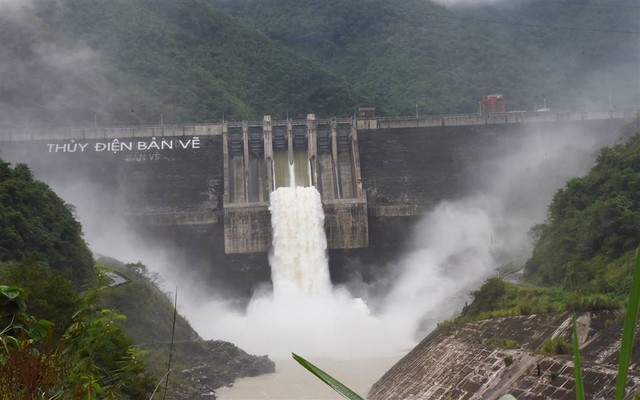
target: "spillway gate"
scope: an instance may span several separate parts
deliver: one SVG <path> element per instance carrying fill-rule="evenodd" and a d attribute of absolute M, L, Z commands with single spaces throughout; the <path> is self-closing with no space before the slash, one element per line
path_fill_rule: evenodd
<path fill-rule="evenodd" d="M 356 125 L 354 120 L 334 118 L 318 120 L 310 113 L 305 120 L 272 121 L 269 115 L 260 122 L 227 122 L 222 125 L 224 169 L 224 236 L 226 253 L 248 253 L 269 251 L 271 243 L 270 213 L 268 209 L 270 193 L 282 186 L 290 186 L 289 165 L 294 165 L 296 186 L 315 186 L 320 193 L 325 214 L 325 229 L 329 249 L 338 249 L 368 247 L 368 226 L 366 193 L 363 189 L 360 168 Z"/>

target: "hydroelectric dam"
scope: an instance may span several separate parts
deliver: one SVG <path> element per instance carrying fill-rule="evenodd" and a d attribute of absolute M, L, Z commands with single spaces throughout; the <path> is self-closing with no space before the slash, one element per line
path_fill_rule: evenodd
<path fill-rule="evenodd" d="M 497 114 L 433 115 L 411 117 L 317 118 L 312 114 L 301 120 L 273 120 L 267 115 L 260 121 L 226 121 L 208 124 L 36 129 L 0 129 L 0 157 L 6 161 L 28 163 L 38 177 L 63 192 L 71 186 L 81 199 L 83 191 L 101 194 L 92 199 L 98 214 L 107 221 L 115 215 L 122 217 L 133 227 L 198 254 L 199 258 L 228 271 L 251 270 L 255 262 L 264 264 L 273 240 L 268 207 L 270 194 L 279 186 L 289 186 L 289 167 L 294 165 L 296 185 L 317 187 L 322 199 L 328 248 L 338 254 L 331 261 L 340 264 L 341 255 L 357 253 L 359 249 L 401 248 L 417 217 L 441 201 L 455 199 L 478 189 L 480 167 L 509 152 L 513 144 L 524 137 L 539 135 L 551 139 L 567 130 L 590 132 L 606 137 L 615 135 L 623 124 L 637 117 L 637 108 L 570 112 L 510 112 Z"/>

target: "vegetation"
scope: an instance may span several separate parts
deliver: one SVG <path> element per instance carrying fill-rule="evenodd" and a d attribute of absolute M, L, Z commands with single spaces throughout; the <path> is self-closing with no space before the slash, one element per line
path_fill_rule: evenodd
<path fill-rule="evenodd" d="M 569 355 L 573 354 L 573 349 L 572 344 L 565 339 L 561 337 L 547 339 L 541 346 L 540 351 L 541 354 L 546 356 L 563 355 Z"/>
<path fill-rule="evenodd" d="M 153 388 L 155 379 L 147 371 L 140 352 L 132 347 L 132 342 L 116 322 L 124 319 L 123 315 L 97 305 L 104 282 L 101 275 L 93 272 L 91 255 L 81 236 L 80 225 L 73 217 L 71 210 L 47 185 L 34 179 L 28 167 L 20 164 L 13 168 L 0 160 L 0 278 L 0 400 L 47 398 L 52 399 L 146 399 Z M 83 293 L 79 294 L 77 287 L 83 287 Z"/>
<path fill-rule="evenodd" d="M 510 367 L 508 366 L 512 365 L 514 360 L 512 355 L 507 355 L 503 357 L 503 360 L 505 364 L 505 367 Z"/>
<path fill-rule="evenodd" d="M 92 256 L 82 237 L 81 226 L 74 218 L 72 212 L 73 208 L 62 200 L 45 184 L 34 179 L 27 165 L 19 164 L 14 168 L 0 159 L 0 262 L 20 261 L 29 256 L 31 266 L 37 261 L 45 263 L 73 281 L 77 286 L 90 281 L 92 274 Z"/>
<path fill-rule="evenodd" d="M 66 278 L 60 273 L 43 263 L 37 261 L 33 258 L 27 258 L 19 262 L 14 261 L 0 266 L 0 283 L 8 283 L 20 287 L 23 291 L 23 296 L 29 307 L 29 314 L 38 320 L 44 319 L 52 322 L 56 331 L 60 334 L 69 326 L 76 311 L 80 296 L 70 280 Z"/>
<path fill-rule="evenodd" d="M 482 2 L 473 7 L 443 6 L 434 2 L 413 0 L 385 1 L 332 0 L 321 2 L 306 0 L 208 0 L 217 6 L 263 31 L 269 37 L 309 57 L 345 78 L 357 90 L 359 103 L 378 106 L 378 111 L 389 114 L 414 115 L 417 107 L 419 114 L 477 112 L 481 96 L 497 92 L 506 94 L 509 109 L 538 109 L 545 103 L 552 108 L 569 108 L 590 105 L 608 107 L 608 93 L 613 96 L 612 104 L 637 104 L 638 92 L 625 83 L 637 81 L 638 56 L 628 57 L 637 50 L 638 19 L 624 7 L 607 7 L 604 13 L 602 3 L 596 0 L 581 1 L 579 7 L 573 2 L 541 3 L 537 0 Z"/>
<path fill-rule="evenodd" d="M 571 287 L 609 293 L 621 291 L 628 294 L 630 281 L 630 269 L 620 270 L 633 264 L 625 262 L 616 264 L 623 256 L 629 258 L 636 247 L 640 236 L 640 154 L 640 135 L 635 135 L 625 143 L 601 151 L 596 164 L 587 176 L 573 179 L 555 195 L 549 209 L 548 222 L 535 227 L 533 231 L 536 244 L 532 257 L 525 265 L 525 273 L 534 280 L 547 285 L 560 283 L 565 288 Z"/>
<path fill-rule="evenodd" d="M 636 257 L 632 280 L 632 284 L 629 299 L 626 305 L 627 311 L 624 325 L 620 351 L 618 372 L 616 380 L 616 400 L 623 400 L 625 393 L 625 387 L 632 356 L 634 340 L 637 326 L 638 316 L 640 309 L 640 246 L 636 252 Z M 574 352 L 579 355 L 579 347 L 577 343 L 575 331 L 575 322 L 574 325 L 574 347 L 578 348 Z"/>
<path fill-rule="evenodd" d="M 520 347 L 517 341 L 508 338 L 498 337 L 493 337 L 488 339 L 488 340 L 484 343 L 493 345 L 506 349 L 516 349 Z"/>
<path fill-rule="evenodd" d="M 102 258 L 98 260 L 100 268 L 106 271 L 113 271 L 125 278 L 128 282 L 122 285 L 105 287 L 102 291 L 99 301 L 101 307 L 111 309 L 128 316 L 126 320 L 119 321 L 119 324 L 137 345 L 143 344 L 168 343 L 172 336 L 173 310 L 174 306 L 168 295 L 161 291 L 158 286 L 158 277 L 153 275 L 143 263 L 129 263 L 125 264 L 109 258 Z M 176 320 L 176 325 L 174 337 L 175 341 L 182 341 L 200 339 L 187 320 L 179 314 Z"/>
<path fill-rule="evenodd" d="M 301 365 L 310 372 L 332 388 L 338 393 L 344 397 L 350 400 L 364 400 L 363 398 L 354 392 L 349 388 L 319 368 L 302 357 L 292 352 L 292 357 Z"/>
<path fill-rule="evenodd" d="M 28 118 L 32 127 L 41 124 L 70 125 L 160 123 L 161 115 L 165 123 L 199 122 L 225 119 L 260 118 L 266 113 L 283 118 L 287 112 L 292 116 L 303 117 L 310 111 L 322 115 L 349 115 L 356 101 L 344 80 L 322 67 L 199 0 L 121 0 L 105 2 L 86 0 L 65 0 L 58 2 L 34 1 L 33 11 L 28 9 L 17 16 L 9 12 L 0 17 L 0 41 L 8 43 L 2 56 L 13 79 L 7 85 L 13 96 L 1 96 L 5 112 L 3 123 L 22 126 Z"/>
<path fill-rule="evenodd" d="M 0 390 L 2 400 L 46 398 L 57 399 L 77 398 L 94 399 L 146 399 L 152 390 L 155 379 L 145 371 L 145 365 L 141 360 L 139 351 L 131 347 L 132 343 L 114 322 L 125 317 L 108 310 L 97 309 L 90 293 L 84 297 L 69 326 L 60 337 L 55 337 L 52 322 L 39 320 L 28 314 L 23 290 L 16 286 L 0 285 L 0 315 L 3 329 L 0 333 Z"/>
<path fill-rule="evenodd" d="M 631 280 L 640 230 L 640 136 L 637 124 L 633 123 L 624 128 L 625 141 L 612 147 L 602 149 L 595 165 L 586 176 L 570 180 L 565 187 L 558 191 L 549 207 L 548 218 L 545 223 L 537 225 L 531 230 L 536 243 L 531 257 L 525 264 L 525 284 L 515 285 L 496 277 L 488 279 L 482 287 L 472 293 L 473 301 L 464 307 L 459 321 L 464 321 L 504 315 L 528 314 L 570 310 L 575 311 L 619 308 L 624 306 L 627 296 L 631 289 Z"/>
<path fill-rule="evenodd" d="M 199 122 L 225 119 L 260 118 L 264 115 L 303 117 L 307 114 L 349 116 L 357 105 L 376 105 L 378 113 L 400 115 L 477 112 L 480 97 L 494 92 L 506 94 L 509 110 L 541 108 L 544 103 L 555 109 L 563 108 L 623 106 L 638 103 L 638 91 L 625 83 L 637 80 L 638 51 L 636 15 L 623 6 L 604 8 L 597 0 L 583 0 L 579 7 L 569 2 L 550 2 L 541 6 L 538 1 L 498 2 L 469 7 L 445 7 L 430 1 L 344 0 L 313 1 L 307 0 L 158 0 L 111 1 L 73 0 L 49 1 L 35 0 L 18 12 L 13 5 L 0 14 L 3 71 L 13 79 L 4 81 L 0 98 L 5 126 L 134 124 Z"/>

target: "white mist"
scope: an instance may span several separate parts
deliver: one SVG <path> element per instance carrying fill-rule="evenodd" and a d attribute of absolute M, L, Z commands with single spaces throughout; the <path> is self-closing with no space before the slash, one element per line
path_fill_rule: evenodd
<path fill-rule="evenodd" d="M 412 337 L 378 316 L 373 315 L 361 299 L 355 299 L 343 288 L 332 286 L 329 273 L 326 236 L 324 230 L 324 216 L 320 195 L 314 187 L 281 187 L 271 194 L 270 210 L 272 215 L 273 249 L 270 255 L 273 290 L 261 290 L 254 295 L 245 311 L 230 311 L 222 301 L 213 301 L 201 305 L 198 318 L 190 319 L 202 336 L 231 341 L 250 353 L 267 354 L 275 358 L 289 357 L 291 352 L 297 352 L 305 355 L 341 358 L 397 355 L 412 345 Z"/>

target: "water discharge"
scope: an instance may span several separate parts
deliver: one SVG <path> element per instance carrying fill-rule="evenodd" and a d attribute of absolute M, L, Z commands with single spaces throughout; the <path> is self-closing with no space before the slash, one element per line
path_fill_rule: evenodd
<path fill-rule="evenodd" d="M 324 228 L 324 215 L 320 195 L 314 187 L 281 187 L 271 194 L 271 203 L 270 207 L 273 232 L 273 250 L 270 259 L 274 297 L 281 297 L 285 298 L 295 295 L 326 296 L 331 294 L 331 284 L 326 253 L 327 244 Z"/>
<path fill-rule="evenodd" d="M 289 164 L 289 187 L 279 187 L 270 195 L 270 207 L 273 236 L 273 248 L 269 258 L 272 276 L 272 290 L 257 290 L 244 313 L 229 311 L 225 304 L 218 302 L 206 304 L 209 312 L 213 311 L 215 322 L 200 330 L 206 338 L 209 333 L 217 338 L 232 341 L 249 352 L 261 354 L 268 352 L 271 357 L 287 357 L 293 351 L 308 355 L 321 355 L 328 357 L 370 356 L 372 352 L 381 355 L 395 355 L 413 343 L 410 336 L 401 339 L 396 336 L 403 333 L 372 313 L 361 299 L 353 298 L 344 288 L 331 286 L 327 254 L 327 242 L 324 230 L 324 214 L 320 195 L 315 187 L 294 186 L 299 176 L 304 177 L 306 169 Z"/>
<path fill-rule="evenodd" d="M 545 207 L 554 191 L 570 177 L 582 174 L 593 161 L 593 150 L 607 140 L 596 134 L 586 135 L 582 132 L 563 133 L 539 131 L 531 133 L 523 140 L 515 140 L 505 157 L 489 160 L 478 167 L 478 191 L 457 200 L 440 203 L 423 216 L 413 232 L 413 241 L 402 258 L 387 267 L 388 275 L 377 279 L 374 284 L 389 288 L 379 293 L 367 287 L 353 292 L 362 293 L 363 299 L 354 298 L 346 288 L 329 284 L 321 202 L 315 188 L 278 188 L 272 195 L 274 247 L 271 257 L 272 283 L 256 291 L 246 309 L 233 308 L 231 302 L 223 299 L 200 298 L 186 306 L 189 318 L 202 337 L 227 340 L 254 354 L 268 354 L 274 358 L 288 357 L 292 351 L 307 356 L 333 357 L 338 359 L 396 356 L 409 349 L 439 322 L 454 315 L 469 299 L 469 294 L 502 263 L 510 261 L 521 262 L 530 250 L 529 227 L 544 219 Z"/>

